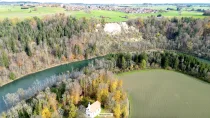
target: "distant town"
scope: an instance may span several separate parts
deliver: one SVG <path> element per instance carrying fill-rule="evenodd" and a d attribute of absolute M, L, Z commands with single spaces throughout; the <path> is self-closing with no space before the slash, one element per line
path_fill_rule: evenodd
<path fill-rule="evenodd" d="M 0 1 L 0 5 L 8 5 L 21 6 L 21 9 L 27 9 L 35 7 L 59 7 L 63 8 L 67 11 L 79 11 L 83 10 L 87 12 L 93 10 L 98 10 L 115 11 L 127 13 L 134 13 L 138 14 L 151 13 L 165 12 L 168 10 L 178 10 L 190 7 L 193 5 L 197 5 L 201 8 L 196 9 L 194 8 L 189 10 L 192 11 L 204 12 L 204 9 L 201 9 L 203 7 L 210 7 L 210 4 L 198 3 L 197 4 L 193 3 L 188 3 L 164 4 L 153 4 L 149 3 L 137 4 L 115 4 L 92 4 L 74 3 L 49 3 L 29 2 L 6 2 L 2 1 L 1 3 Z M 150 6 L 164 6 L 166 5 L 172 5 L 177 7 L 176 9 L 174 8 L 170 8 L 170 7 L 163 9 L 158 9 L 150 8 Z"/>

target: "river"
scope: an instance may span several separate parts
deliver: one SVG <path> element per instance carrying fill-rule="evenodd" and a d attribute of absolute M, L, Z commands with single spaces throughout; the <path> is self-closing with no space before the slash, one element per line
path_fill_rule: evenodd
<path fill-rule="evenodd" d="M 80 69 L 85 66 L 87 66 L 89 62 L 90 62 L 97 58 L 95 58 L 91 59 L 82 61 L 74 62 L 67 64 L 62 65 L 51 68 L 35 73 L 25 76 L 14 81 L 1 87 L 0 88 L 0 113 L 8 109 L 6 105 L 3 100 L 3 96 L 4 96 L 8 93 L 12 93 L 17 92 L 18 88 L 29 89 L 27 88 L 32 87 L 32 85 L 35 81 L 39 80 L 38 81 L 42 82 L 48 78 L 54 75 L 58 75 L 67 71 L 71 72 L 71 71 L 76 69 Z"/>
<path fill-rule="evenodd" d="M 0 88 L 0 113 L 8 109 L 6 105 L 3 100 L 3 96 L 4 96 L 8 93 L 12 93 L 17 92 L 18 88 L 29 89 L 27 88 L 32 87 L 32 85 L 35 81 L 39 80 L 38 81 L 42 82 L 50 77 L 54 75 L 58 75 L 65 72 L 69 71 L 70 73 L 73 70 L 77 69 L 81 69 L 82 67 L 87 66 L 89 62 L 94 61 L 92 60 L 103 58 L 101 57 L 97 57 L 95 58 L 86 60 L 75 62 L 70 63 L 54 67 L 38 72 L 25 76 L 14 81 L 1 87 Z M 205 62 L 210 62 L 206 60 L 205 60 Z M 203 59 L 200 61 L 204 61 Z"/>

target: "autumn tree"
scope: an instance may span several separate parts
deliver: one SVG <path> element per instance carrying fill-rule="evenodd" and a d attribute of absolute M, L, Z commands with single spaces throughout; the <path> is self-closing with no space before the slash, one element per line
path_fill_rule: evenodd
<path fill-rule="evenodd" d="M 42 111 L 42 117 L 45 118 L 51 118 L 51 113 L 47 107 L 45 107 Z"/>
<path fill-rule="evenodd" d="M 127 105 L 128 104 L 122 106 L 122 114 L 123 118 L 127 118 L 129 114 L 128 115 L 128 110 Z"/>
<path fill-rule="evenodd" d="M 78 103 L 80 99 L 80 97 L 82 90 L 80 84 L 76 81 L 71 84 L 70 93 L 72 100 L 73 98 L 73 103 L 75 104 L 79 104 Z"/>
<path fill-rule="evenodd" d="M 121 92 L 122 91 L 119 90 L 115 91 L 114 96 L 114 98 L 117 103 L 121 100 Z"/>
<path fill-rule="evenodd" d="M 121 114 L 121 109 L 120 104 L 116 104 L 114 108 L 113 109 L 114 114 L 116 118 L 120 118 Z"/>
<path fill-rule="evenodd" d="M 71 103 L 70 101 L 69 114 L 69 118 L 75 118 L 76 116 L 77 107 L 73 104 L 73 100 Z"/>
<path fill-rule="evenodd" d="M 114 79 L 110 81 L 110 92 L 114 92 L 116 89 L 118 85 L 118 81 Z M 120 82 L 120 84 L 121 84 L 121 83 Z"/>
<path fill-rule="evenodd" d="M 97 95 L 96 93 L 97 99 L 97 100 L 101 102 L 103 106 L 105 104 L 109 94 L 108 88 L 108 84 L 102 83 L 100 83 L 98 88 L 97 91 Z"/>

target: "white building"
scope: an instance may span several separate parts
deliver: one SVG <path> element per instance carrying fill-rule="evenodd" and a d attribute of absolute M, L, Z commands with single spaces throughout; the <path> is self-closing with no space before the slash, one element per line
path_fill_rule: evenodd
<path fill-rule="evenodd" d="M 90 103 L 89 103 L 87 108 L 86 109 L 86 113 L 87 117 L 92 118 L 93 118 L 100 114 L 101 110 L 101 103 L 98 101 L 94 102 L 94 103 L 90 105 Z"/>

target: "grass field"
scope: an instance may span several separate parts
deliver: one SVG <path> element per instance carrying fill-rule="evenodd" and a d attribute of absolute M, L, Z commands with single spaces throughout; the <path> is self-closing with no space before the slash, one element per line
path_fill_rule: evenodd
<path fill-rule="evenodd" d="M 200 18 L 204 18 L 205 16 L 201 15 L 204 13 L 192 11 L 183 11 L 181 16 L 179 14 L 177 11 L 171 11 L 163 13 L 153 13 L 137 14 L 130 14 L 119 12 L 113 11 L 109 11 L 97 10 L 99 11 L 93 10 L 95 11 L 91 11 L 91 13 L 86 13 L 83 11 L 76 11 L 70 12 L 71 15 L 76 17 L 78 18 L 85 17 L 89 18 L 91 17 L 96 18 L 100 18 L 100 16 L 109 17 L 111 18 L 109 20 L 107 17 L 106 21 L 109 22 L 113 22 L 126 21 L 127 19 L 123 18 L 120 17 L 128 16 L 128 19 L 129 19 L 140 17 L 147 17 L 152 15 L 157 16 L 158 14 L 162 14 L 162 16 L 167 17 L 175 17 L 173 16 L 179 17 L 189 17 Z"/>
<path fill-rule="evenodd" d="M 127 90 L 130 97 L 131 105 L 131 118 L 210 118 L 210 93 L 209 95 L 210 88 L 210 84 L 204 82 L 186 75 L 172 71 L 162 70 L 147 70 L 143 71 L 135 71 L 122 74 L 118 75 L 118 78 L 122 79 L 124 83 L 123 83 L 126 90 Z"/>
<path fill-rule="evenodd" d="M 17 18 L 22 19 L 31 17 L 36 16 L 41 17 L 47 15 L 58 13 L 64 13 L 68 15 L 71 15 L 77 18 L 85 17 L 89 18 L 93 17 L 94 18 L 100 19 L 100 16 L 108 17 L 110 18 L 106 18 L 106 21 L 109 22 L 118 22 L 125 21 L 129 19 L 140 17 L 145 17 L 153 15 L 156 16 L 159 14 L 162 14 L 162 16 L 167 17 L 175 17 L 173 16 L 180 17 L 187 17 L 204 18 L 203 14 L 202 12 L 188 11 L 183 11 L 181 16 L 178 15 L 180 14 L 176 11 L 169 11 L 165 13 L 154 13 L 136 14 L 129 14 L 121 12 L 111 11 L 98 10 L 94 10 L 89 13 L 87 13 L 83 11 L 64 11 L 66 10 L 62 8 L 48 7 L 38 7 L 36 12 L 35 10 L 34 12 L 34 8 L 26 9 L 21 9 L 21 7 L 19 6 L 10 6 L 0 5 L 0 18 L 1 20 L 5 18 Z M 158 9 L 166 9 L 167 6 L 156 6 L 154 7 L 151 8 Z M 121 17 L 128 16 L 128 19 L 124 18 Z M 174 7 L 173 5 L 172 7 Z"/>
<path fill-rule="evenodd" d="M 3 19 L 7 17 L 8 18 L 17 18 L 21 19 L 31 17 L 36 16 L 40 17 L 45 15 L 58 13 L 65 12 L 63 8 L 59 8 L 47 7 L 41 7 L 37 8 L 37 11 L 34 11 L 34 8 L 26 9 L 21 9 L 21 7 L 19 6 L 6 6 L 0 5 L 0 19 Z"/>

